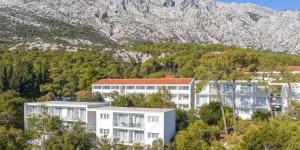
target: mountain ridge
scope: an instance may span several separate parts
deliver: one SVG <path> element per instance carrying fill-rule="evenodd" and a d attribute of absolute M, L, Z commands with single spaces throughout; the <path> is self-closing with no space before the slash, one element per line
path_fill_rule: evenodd
<path fill-rule="evenodd" d="M 34 21 L 30 20 L 30 15 L 34 15 L 53 18 L 72 24 L 85 24 L 91 26 L 102 35 L 115 42 L 121 44 L 130 44 L 138 42 L 143 42 L 164 43 L 168 42 L 181 43 L 202 43 L 231 45 L 260 50 L 271 50 L 277 52 L 286 52 L 292 54 L 300 54 L 300 11 L 295 11 L 291 10 L 285 11 L 275 11 L 271 9 L 251 4 L 225 3 L 211 0 L 46 0 L 42 1 L 36 0 L 11 0 L 13 1 L 0 0 L 0 14 L 9 18 L 13 18 L 14 21 L 23 20 L 33 24 L 38 24 Z M 24 16 L 13 16 L 14 13 L 25 14 Z"/>

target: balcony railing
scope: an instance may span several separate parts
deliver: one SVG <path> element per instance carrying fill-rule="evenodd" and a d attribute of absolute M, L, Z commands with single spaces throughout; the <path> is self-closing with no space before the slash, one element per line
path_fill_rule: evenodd
<path fill-rule="evenodd" d="M 87 132 L 91 132 L 96 133 L 96 125 L 94 124 L 87 124 Z"/>
<path fill-rule="evenodd" d="M 142 123 L 133 123 L 121 121 L 114 120 L 113 123 L 114 126 L 118 127 L 122 127 L 137 128 L 144 128 L 144 124 Z"/>
<path fill-rule="evenodd" d="M 117 136 L 114 136 L 113 139 L 121 141 L 125 143 L 133 144 L 136 143 L 144 143 L 144 139 L 140 139 L 128 138 L 121 138 Z"/>

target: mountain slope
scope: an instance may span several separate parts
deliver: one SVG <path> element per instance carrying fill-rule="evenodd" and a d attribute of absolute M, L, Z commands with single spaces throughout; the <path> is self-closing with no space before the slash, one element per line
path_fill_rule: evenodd
<path fill-rule="evenodd" d="M 0 14 L 16 21 L 38 26 L 38 24 L 28 16 L 33 15 L 53 18 L 73 24 L 84 24 L 94 27 L 102 35 L 118 43 L 154 42 L 156 43 L 167 42 L 190 43 L 211 43 L 218 44 L 233 45 L 263 50 L 271 50 L 281 52 L 287 52 L 293 54 L 300 54 L 300 11 L 288 11 L 276 12 L 270 9 L 250 4 L 228 4 L 217 2 L 210 0 L 41 0 L 0 0 Z M 22 15 L 12 15 L 16 13 Z"/>

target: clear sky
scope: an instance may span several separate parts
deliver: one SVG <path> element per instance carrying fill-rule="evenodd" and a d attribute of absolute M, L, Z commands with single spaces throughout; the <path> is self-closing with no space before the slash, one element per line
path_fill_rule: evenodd
<path fill-rule="evenodd" d="M 271 8 L 275 10 L 285 10 L 289 9 L 296 10 L 300 10 L 300 0 L 217 0 L 219 1 L 226 2 L 230 2 L 247 3 L 253 3 L 262 6 Z"/>

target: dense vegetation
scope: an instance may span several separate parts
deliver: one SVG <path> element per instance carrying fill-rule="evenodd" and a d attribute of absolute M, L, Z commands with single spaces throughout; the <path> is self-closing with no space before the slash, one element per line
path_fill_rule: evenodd
<path fill-rule="evenodd" d="M 114 57 L 112 53 L 101 51 L 88 51 L 70 52 L 58 51 L 54 52 L 48 51 L 9 51 L 4 49 L 0 50 L 0 149 L 17 149 L 32 148 L 28 141 L 30 139 L 37 139 L 44 130 L 53 133 L 49 141 L 44 141 L 44 146 L 48 149 L 67 149 L 90 148 L 96 143 L 109 149 L 115 146 L 120 146 L 116 149 L 124 149 L 124 145 L 115 141 L 114 145 L 105 140 L 95 141 L 92 135 L 84 133 L 79 126 L 72 132 L 64 128 L 59 120 L 49 117 L 43 118 L 44 127 L 23 132 L 23 102 L 53 100 L 61 96 L 70 96 L 79 101 L 102 101 L 101 96 L 90 98 L 90 84 L 102 78 L 135 78 L 158 77 L 169 74 L 179 77 L 192 77 L 203 80 L 220 80 L 224 79 L 233 80 L 250 78 L 241 74 L 244 69 L 255 72 L 258 66 L 270 69 L 280 68 L 284 72 L 282 66 L 293 65 L 300 65 L 300 57 L 292 55 L 267 52 L 258 52 L 240 48 L 215 45 L 159 44 L 156 45 L 145 45 L 121 46 L 126 48 L 151 54 L 154 57 L 143 63 L 134 61 L 134 59 L 127 61 Z M 232 109 L 225 107 L 221 110 L 222 105 L 219 101 L 203 107 L 199 112 L 193 110 L 187 111 L 177 110 L 177 133 L 172 144 L 163 148 L 168 149 L 207 149 L 211 148 L 218 149 L 299 149 L 299 126 L 299 104 L 295 104 L 285 116 L 271 117 L 263 112 L 253 115 L 253 122 L 248 122 L 232 116 Z M 139 107 L 159 107 L 176 108 L 175 104 L 170 101 L 166 90 L 146 98 L 142 95 L 124 96 L 118 97 L 112 104 L 116 106 Z M 291 83 L 299 78 L 287 74 L 283 74 L 284 79 Z M 148 149 L 162 147 L 161 141 L 157 141 Z M 141 148 L 140 144 L 136 145 L 135 149 Z M 84 141 L 92 141 L 92 143 Z"/>

